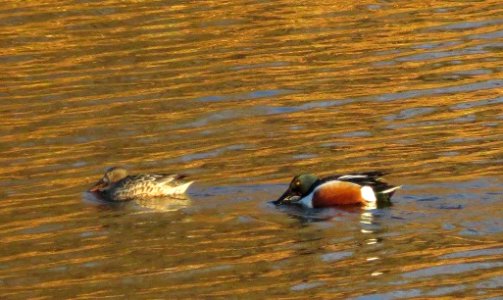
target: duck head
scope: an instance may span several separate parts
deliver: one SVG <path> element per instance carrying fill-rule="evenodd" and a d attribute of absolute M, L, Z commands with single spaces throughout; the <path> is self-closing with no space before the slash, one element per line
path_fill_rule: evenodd
<path fill-rule="evenodd" d="M 107 169 L 104 175 L 94 186 L 89 189 L 90 192 L 99 192 L 107 190 L 115 183 L 127 177 L 128 176 L 127 171 L 126 169 L 119 167 L 112 167 Z"/>
<path fill-rule="evenodd" d="M 285 203 L 294 203 L 310 193 L 314 184 L 318 181 L 318 177 L 312 174 L 302 174 L 294 177 L 291 182 L 288 188 L 277 200 L 272 203 L 279 205 Z"/>

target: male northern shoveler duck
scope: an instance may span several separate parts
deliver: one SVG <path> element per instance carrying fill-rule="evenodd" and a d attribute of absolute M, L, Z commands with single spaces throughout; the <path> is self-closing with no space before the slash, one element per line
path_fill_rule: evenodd
<path fill-rule="evenodd" d="M 111 201 L 124 201 L 138 199 L 146 199 L 167 196 L 171 196 L 184 194 L 193 181 L 187 182 L 180 181 L 187 176 L 183 175 L 173 174 L 169 175 L 165 174 L 149 174 L 129 175 L 126 169 L 119 167 L 112 167 L 107 169 L 104 175 L 94 186 L 89 189 L 90 192 L 94 192 L 99 194 L 104 198 Z"/>
<path fill-rule="evenodd" d="M 277 205 L 285 203 L 295 203 L 311 208 L 318 208 L 349 205 L 365 205 L 369 203 L 388 202 L 394 193 L 401 186 L 393 186 L 384 182 L 379 178 L 385 174 L 382 172 L 366 172 L 353 174 L 329 176 L 321 179 L 314 175 L 310 174 L 303 174 L 294 177 L 285 193 L 276 201 L 272 202 Z"/>

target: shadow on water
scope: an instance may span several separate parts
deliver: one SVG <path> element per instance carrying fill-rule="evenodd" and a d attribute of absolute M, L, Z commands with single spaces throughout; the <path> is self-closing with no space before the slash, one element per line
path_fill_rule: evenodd
<path fill-rule="evenodd" d="M 160 197 L 144 199 L 137 199 L 129 201 L 108 201 L 96 193 L 86 191 L 82 193 L 83 202 L 101 209 L 139 209 L 168 212 L 169 211 L 176 211 L 190 206 L 192 201 L 189 197 L 184 195 L 179 197 Z"/>
<path fill-rule="evenodd" d="M 299 205 L 289 204 L 291 205 L 276 205 L 272 202 L 268 202 L 268 207 L 274 208 L 291 217 L 297 219 L 302 223 L 308 224 L 308 223 L 320 221 L 329 221 L 338 219 L 342 219 L 349 214 L 354 214 L 363 216 L 366 215 L 379 215 L 387 208 L 391 207 L 393 204 L 389 202 L 385 203 L 379 203 L 376 208 L 369 208 L 354 206 L 327 208 L 315 208 L 313 209 L 305 208 Z"/>

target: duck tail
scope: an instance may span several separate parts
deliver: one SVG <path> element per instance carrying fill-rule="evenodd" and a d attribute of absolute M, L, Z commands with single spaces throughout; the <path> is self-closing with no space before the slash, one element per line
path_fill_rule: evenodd
<path fill-rule="evenodd" d="M 387 189 L 380 191 L 377 193 L 378 202 L 389 202 L 391 198 L 396 191 L 397 190 L 401 188 L 401 186 L 389 186 Z"/>
<path fill-rule="evenodd" d="M 389 188 L 380 192 L 380 193 L 385 194 L 390 194 L 389 197 L 391 197 L 395 191 L 401 188 L 403 186 L 393 186 Z"/>
<path fill-rule="evenodd" d="M 186 192 L 189 187 L 194 181 L 189 181 L 191 182 L 184 183 L 180 185 L 173 187 L 172 186 L 171 193 L 174 194 L 179 194 L 177 195 L 184 194 Z"/>

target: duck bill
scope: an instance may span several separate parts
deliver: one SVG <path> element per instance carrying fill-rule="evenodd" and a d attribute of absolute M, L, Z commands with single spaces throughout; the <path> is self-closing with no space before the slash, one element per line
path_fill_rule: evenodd
<path fill-rule="evenodd" d="M 89 192 L 96 192 L 100 191 L 106 187 L 106 183 L 102 180 L 104 179 L 100 179 L 96 184 L 89 189 Z"/>
<path fill-rule="evenodd" d="M 296 196 L 292 193 L 292 192 L 290 188 L 288 188 L 277 200 L 272 202 L 272 203 L 276 205 L 280 205 L 287 202 L 291 202 L 292 198 Z"/>

